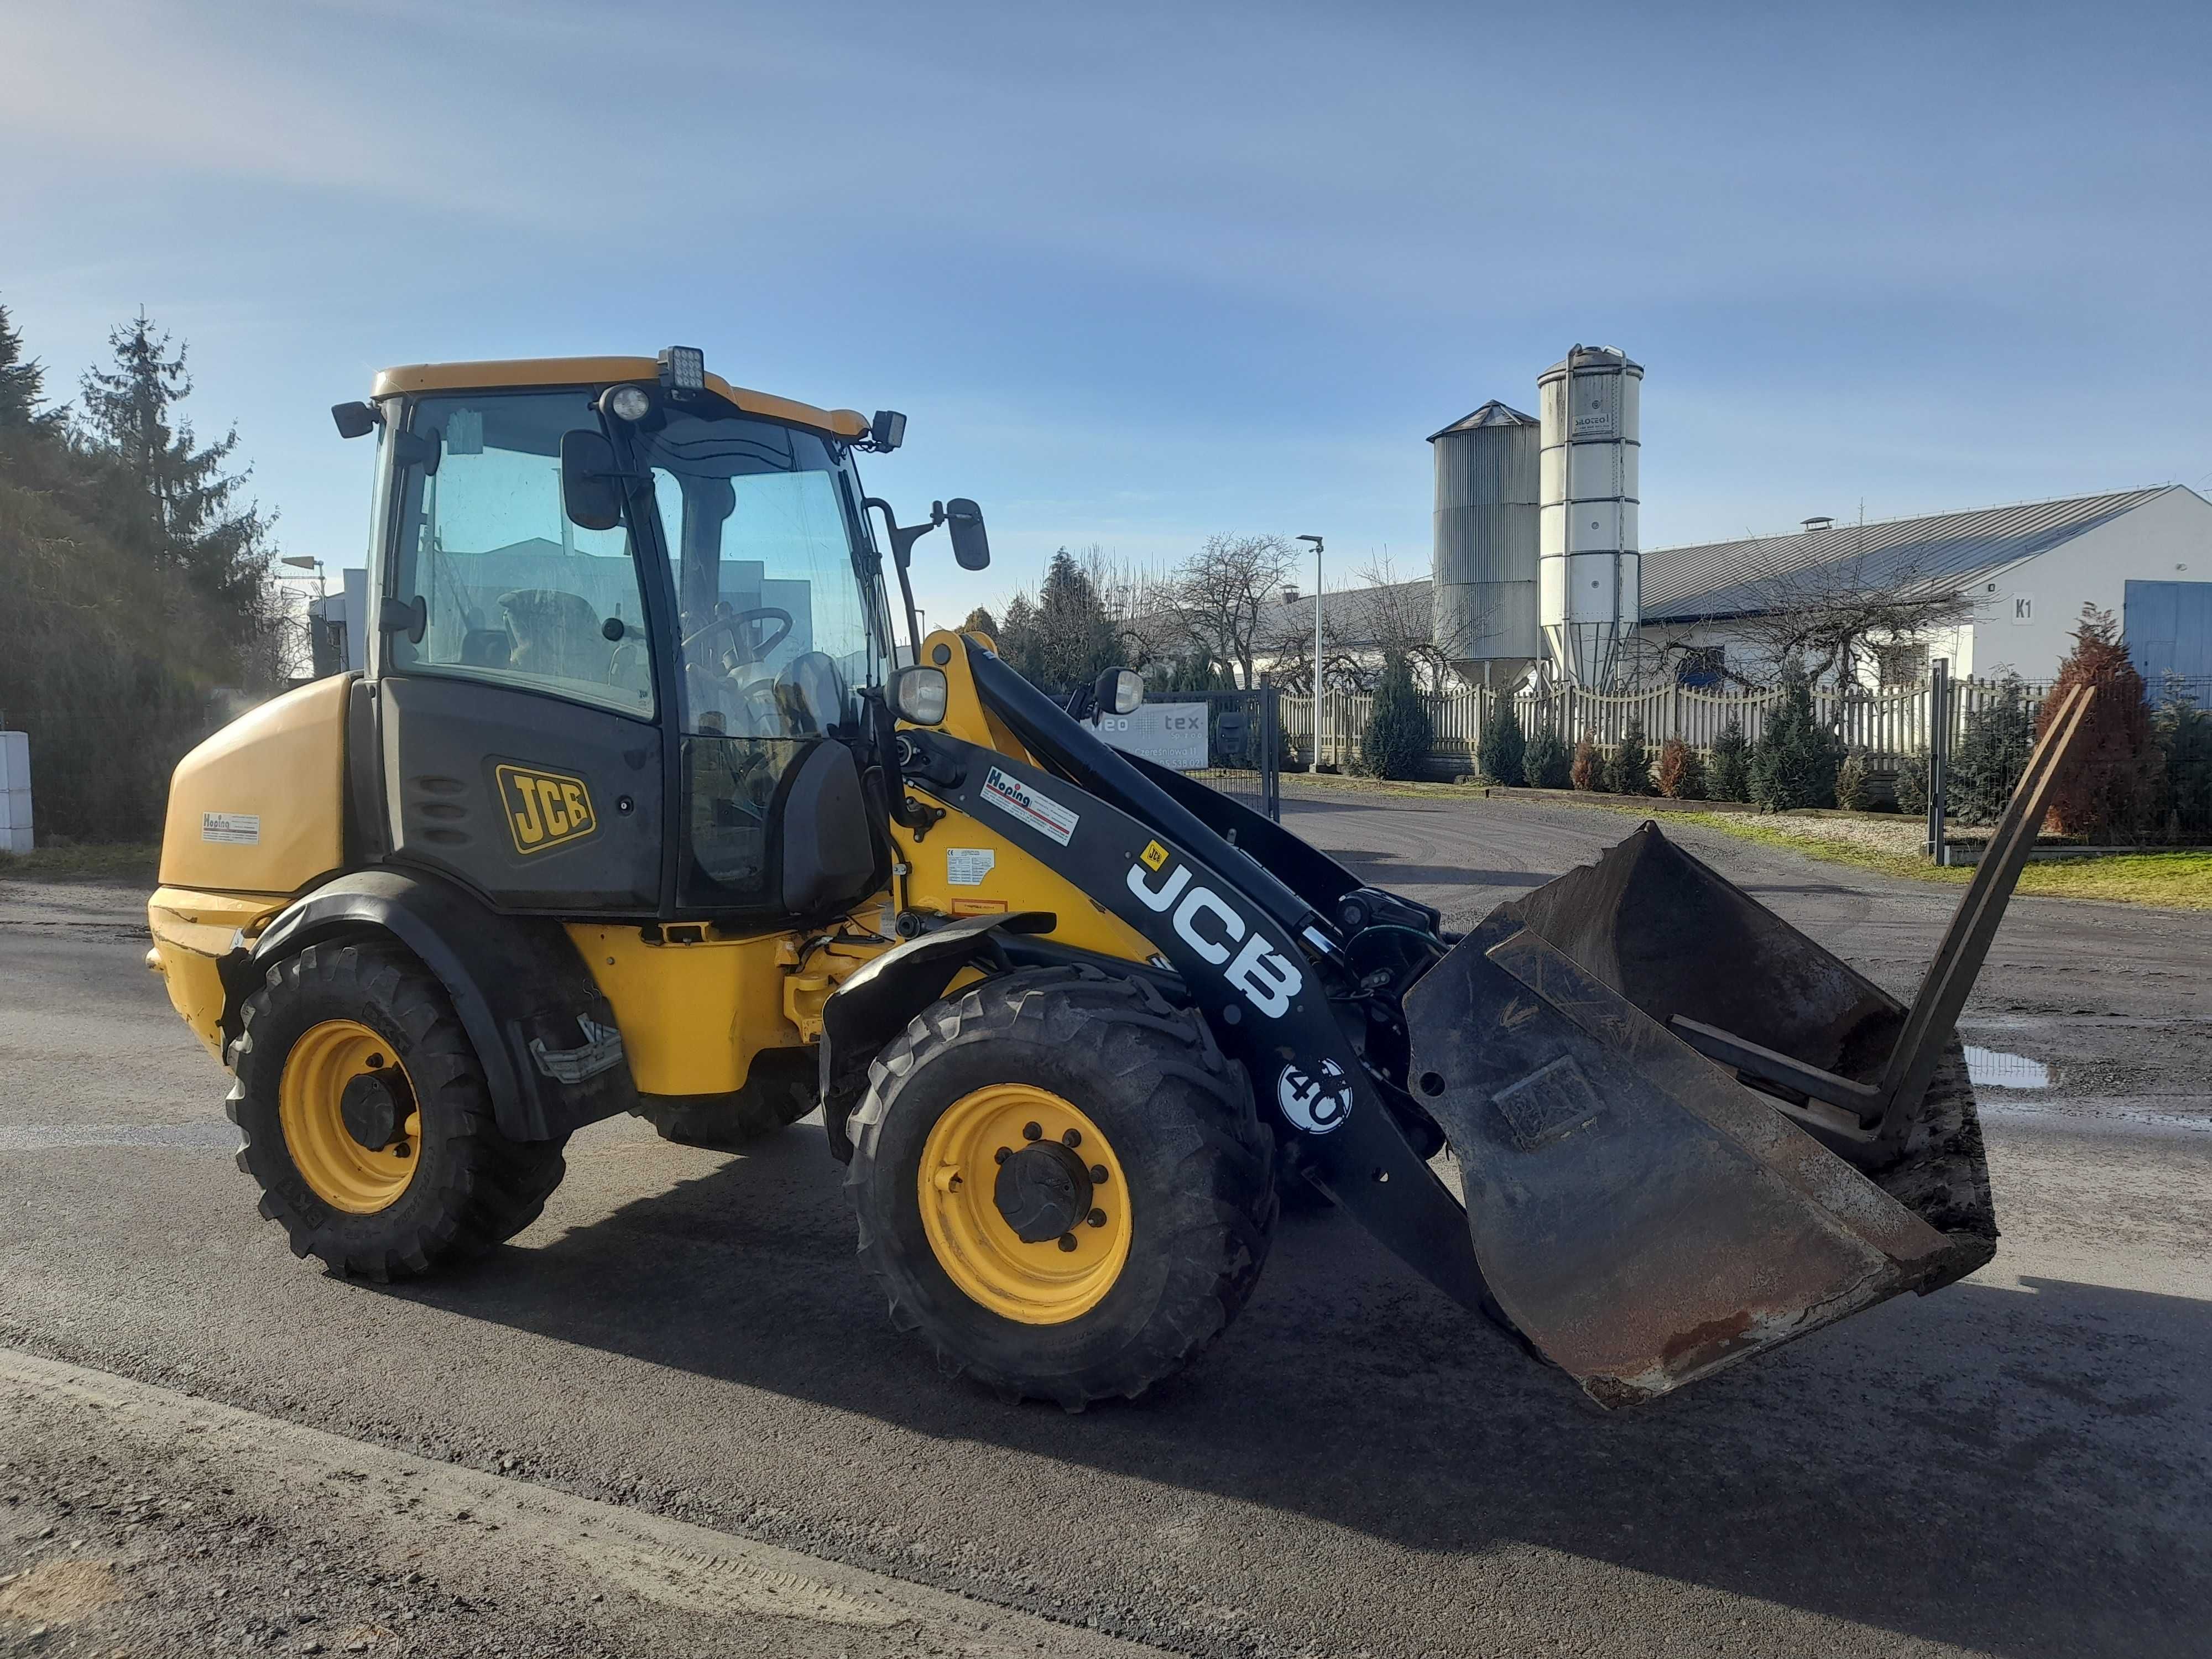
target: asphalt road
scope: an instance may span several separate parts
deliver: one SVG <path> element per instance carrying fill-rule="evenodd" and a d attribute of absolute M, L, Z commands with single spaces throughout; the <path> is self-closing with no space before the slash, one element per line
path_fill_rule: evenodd
<path fill-rule="evenodd" d="M 1967 1041 L 2044 1066 L 2051 1087 L 1984 1093 L 2003 1245 L 1990 1268 L 1939 1297 L 1893 1303 L 1635 1414 L 1605 1418 L 1331 1216 L 1287 1218 L 1255 1302 L 1193 1373 L 1139 1402 L 1071 1417 L 1050 1407 L 1011 1407 L 937 1371 L 890 1329 L 859 1273 L 839 1174 L 809 1126 L 740 1157 L 664 1146 L 633 1120 L 587 1129 L 542 1221 L 484 1264 L 426 1285 L 384 1289 L 334 1280 L 293 1259 L 230 1162 L 221 1073 L 171 1015 L 118 895 L 0 887 L 0 1344 L 200 1395 L 289 1423 L 668 1517 L 1176 1650 L 1204 1654 L 2203 1654 L 2212 1606 L 2212 918 L 2047 900 L 2016 902 L 1964 1027 Z M 1291 802 L 1294 826 L 1462 923 L 1625 833 L 1626 820 L 1583 809 L 1333 799 Z M 1908 993 L 1956 894 L 1700 838 L 1721 869 L 1883 982 Z M 0 1573 L 62 1548 L 0 1518 Z M 0 1481 L 30 1478 L 0 1452 Z"/>

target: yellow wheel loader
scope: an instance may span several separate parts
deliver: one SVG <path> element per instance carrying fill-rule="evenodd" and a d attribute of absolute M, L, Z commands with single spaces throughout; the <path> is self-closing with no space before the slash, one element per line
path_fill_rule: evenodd
<path fill-rule="evenodd" d="M 942 525 L 964 569 L 988 562 L 981 512 L 957 499 L 907 526 L 860 484 L 858 458 L 897 447 L 904 416 L 819 409 L 730 386 L 680 347 L 659 356 L 398 368 L 334 414 L 342 434 L 374 439 L 365 672 L 320 679 L 249 713 L 186 757 L 173 778 L 149 953 L 181 1016 L 235 1079 L 229 1103 L 264 1215 L 335 1273 L 382 1279 L 427 1273 L 510 1238 L 539 1213 L 579 1127 L 630 1111 L 673 1138 L 735 1145 L 818 1109 L 855 1206 L 859 1243 L 898 1325 L 1000 1393 L 1081 1405 L 1140 1391 L 1186 1364 L 1237 1316 L 1267 1261 L 1281 1183 L 1334 1200 L 1442 1292 L 1505 1329 L 1607 1406 L 1644 1399 L 1905 1290 L 1930 1291 L 1986 1261 L 1996 1234 L 1974 1109 L 1951 1028 L 2018 869 L 2010 841 L 1987 864 L 1918 1003 L 1907 1010 L 1646 826 L 1603 858 L 1497 910 L 1465 938 L 1231 799 L 1101 742 L 1097 720 L 1135 707 L 1142 680 L 1121 670 L 1059 702 L 1023 681 L 981 636 L 917 630 L 908 574 L 915 540 Z M 2054 742 L 2022 794 L 2048 785 Z"/>

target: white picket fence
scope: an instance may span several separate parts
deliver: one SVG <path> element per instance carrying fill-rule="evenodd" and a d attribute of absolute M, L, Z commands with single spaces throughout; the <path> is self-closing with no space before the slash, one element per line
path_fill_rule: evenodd
<path fill-rule="evenodd" d="M 1570 746 L 1587 734 L 1603 749 L 1618 744 L 1632 720 L 1642 720 L 1645 741 L 1654 752 L 1671 737 L 1707 750 L 1732 719 L 1739 722 L 1747 742 L 1757 742 L 1782 692 L 1711 694 L 1678 687 L 1617 696 L 1561 686 L 1544 693 L 1522 691 L 1513 700 L 1524 733 L 1553 730 Z M 1911 687 L 1814 692 L 1815 716 L 1853 746 L 1865 750 L 1870 767 L 1881 771 L 1929 747 L 1929 685 L 1924 682 Z M 1430 757 L 1439 769 L 1474 770 L 1480 735 L 1498 694 L 1480 689 L 1425 699 L 1436 733 Z M 1357 765 L 1372 700 L 1369 696 L 1338 693 L 1327 696 L 1322 760 L 1340 766 Z M 1314 754 L 1312 698 L 1284 696 L 1279 704 L 1281 727 L 1292 756 L 1303 764 Z M 1966 719 L 2002 695 L 2001 681 L 1966 679 L 1950 682 L 1954 744 L 1963 735 Z M 2048 683 L 2027 683 L 2021 687 L 2032 711 L 2049 689 Z"/>

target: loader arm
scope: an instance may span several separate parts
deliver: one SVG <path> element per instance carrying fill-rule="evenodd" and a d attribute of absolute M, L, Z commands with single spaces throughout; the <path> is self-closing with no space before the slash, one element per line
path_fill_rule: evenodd
<path fill-rule="evenodd" d="M 936 731 L 902 732 L 903 780 L 947 811 L 990 825 L 1143 935 L 1181 978 L 1225 1052 L 1243 1064 L 1266 1112 L 1304 1143 L 1311 1177 L 1400 1258 L 1463 1306 L 1495 1316 L 1498 1306 L 1481 1279 L 1461 1206 L 1431 1167 L 1404 1120 L 1427 1120 L 1374 1072 L 1346 1029 L 1356 990 L 1334 930 L 1317 911 L 988 653 L 971 646 L 971 667 L 985 704 L 1049 769 Z"/>

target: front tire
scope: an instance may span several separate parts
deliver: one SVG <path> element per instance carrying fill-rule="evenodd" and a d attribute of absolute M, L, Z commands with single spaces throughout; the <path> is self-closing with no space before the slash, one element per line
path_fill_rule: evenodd
<path fill-rule="evenodd" d="M 1085 967 L 1023 971 L 969 987 L 927 1009 L 872 1062 L 869 1092 L 851 1121 L 854 1152 L 847 1180 L 859 1218 L 860 1252 L 884 1289 L 893 1323 L 926 1340 L 947 1370 L 965 1371 L 1009 1398 L 1043 1398 L 1078 1411 L 1094 1399 L 1134 1395 L 1188 1365 L 1233 1319 L 1251 1294 L 1268 1252 L 1277 1211 L 1271 1138 L 1260 1122 L 1244 1069 L 1223 1055 L 1200 1018 L 1170 1006 L 1150 986 Z"/>
<path fill-rule="evenodd" d="M 333 1272 L 385 1281 L 426 1273 L 446 1262 L 485 1252 L 533 1222 L 565 1172 L 562 1141 L 515 1143 L 499 1132 L 479 1061 L 441 983 L 410 954 L 384 944 L 314 944 L 275 965 L 244 1006 L 228 1114 L 242 1133 L 237 1165 L 262 1186 L 261 1214 L 284 1225 L 295 1255 L 315 1255 Z"/>

